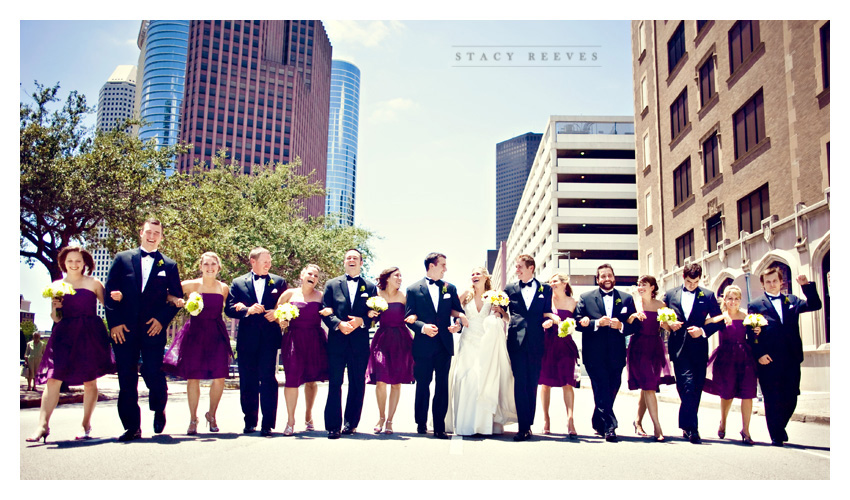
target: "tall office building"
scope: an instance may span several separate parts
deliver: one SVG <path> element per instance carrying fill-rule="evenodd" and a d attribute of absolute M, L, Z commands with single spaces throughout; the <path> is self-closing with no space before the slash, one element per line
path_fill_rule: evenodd
<path fill-rule="evenodd" d="M 541 140 L 542 134 L 532 133 L 530 132 L 496 144 L 496 245 L 507 239 L 516 214 L 518 205 Z"/>
<path fill-rule="evenodd" d="M 228 148 L 228 158 L 240 162 L 247 174 L 253 165 L 280 162 L 287 163 L 300 156 L 303 164 L 298 174 L 309 175 L 324 188 L 327 165 L 327 142 L 332 48 L 321 21 L 217 20 L 215 21 L 190 21 L 185 90 L 181 118 L 181 140 L 194 145 L 190 151 L 178 158 L 178 167 L 182 172 L 201 162 L 211 165 L 213 156 L 221 149 Z M 325 197 L 316 196 L 306 202 L 306 215 L 325 215 Z"/>
<path fill-rule="evenodd" d="M 493 277 L 493 283 L 508 283 L 514 280 L 513 269 L 517 257 L 525 253 L 536 259 L 536 277 L 545 282 L 556 272 L 568 273 L 575 296 L 594 287 L 597 267 L 606 262 L 613 266 L 619 285 L 635 284 L 638 270 L 638 247 L 633 118 L 623 116 L 605 117 L 551 116 L 548 121 L 518 206 L 505 246 L 501 247 Z"/>
<path fill-rule="evenodd" d="M 829 391 L 830 147 L 830 21 L 632 21 L 633 75 L 635 83 L 635 115 L 641 272 L 657 276 L 661 290 L 681 285 L 681 267 L 688 262 L 700 262 L 704 274 L 701 284 L 720 294 L 730 284 L 738 284 L 744 293 L 743 306 L 762 293 L 758 274 L 774 264 L 784 269 L 784 291 L 801 294 L 793 278 L 802 273 L 815 283 L 824 302 L 823 310 L 800 316 L 804 354 L 802 390 Z"/>
<path fill-rule="evenodd" d="M 359 117 L 360 71 L 358 67 L 346 61 L 332 60 L 330 96 L 330 109 L 327 152 L 326 207 L 326 215 L 336 214 L 336 220 L 341 224 L 352 226 L 354 222 L 354 205 L 355 199 Z"/>
<path fill-rule="evenodd" d="M 140 119 L 144 122 L 139 131 L 139 138 L 146 142 L 152 139 L 156 139 L 158 147 L 174 145 L 178 143 L 186 67 L 188 44 L 189 21 L 185 20 L 172 21 L 146 20 L 141 23 L 137 41 L 140 52 L 138 70 L 140 86 L 136 101 L 136 107 L 139 111 Z"/>

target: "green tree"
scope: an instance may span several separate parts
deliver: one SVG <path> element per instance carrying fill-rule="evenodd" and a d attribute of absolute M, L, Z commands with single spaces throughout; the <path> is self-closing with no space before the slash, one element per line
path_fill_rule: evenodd
<path fill-rule="evenodd" d="M 46 87 L 35 82 L 37 89 L 32 95 L 34 104 L 20 103 L 20 256 L 27 258 L 31 267 L 37 260 L 47 268 L 53 280 L 60 279 L 62 274 L 57 261 L 59 250 L 73 242 L 86 244 L 98 243 L 115 252 L 123 241 L 137 239 L 138 221 L 160 209 L 161 194 L 172 183 L 165 174 L 175 154 L 185 150 L 184 146 L 157 147 L 153 142 L 144 143 L 119 127 L 108 133 L 95 133 L 83 126 L 84 117 L 92 112 L 84 96 L 72 90 L 60 109 L 51 112 L 52 103 L 58 102 L 59 85 Z M 112 232 L 104 241 L 98 241 L 96 228 L 103 221 Z"/>
<path fill-rule="evenodd" d="M 32 338 L 33 333 L 37 331 L 36 325 L 30 320 L 25 320 L 20 323 L 20 329 L 24 334 L 27 340 L 29 342 Z"/>

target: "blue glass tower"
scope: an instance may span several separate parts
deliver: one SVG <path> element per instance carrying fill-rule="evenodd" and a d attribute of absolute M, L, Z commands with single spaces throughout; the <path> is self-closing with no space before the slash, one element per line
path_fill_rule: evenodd
<path fill-rule="evenodd" d="M 143 68 L 141 76 L 141 98 L 139 110 L 140 117 L 146 124 L 139 129 L 139 138 L 145 141 L 155 138 L 159 146 L 176 144 L 178 140 L 186 69 L 189 29 L 189 21 L 174 21 L 152 20 L 143 22 L 139 34 L 138 45 L 142 52 L 140 58 Z"/>
<path fill-rule="evenodd" d="M 328 140 L 326 190 L 326 214 L 340 223 L 350 226 L 354 224 L 354 212 L 359 116 L 360 70 L 354 65 L 345 61 L 333 60 L 331 73 L 330 106 Z"/>

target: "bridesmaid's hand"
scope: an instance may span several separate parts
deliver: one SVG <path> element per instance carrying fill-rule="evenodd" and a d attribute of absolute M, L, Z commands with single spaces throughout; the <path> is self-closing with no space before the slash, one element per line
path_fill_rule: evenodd
<path fill-rule="evenodd" d="M 675 332 L 679 330 L 682 326 L 684 322 L 679 321 L 675 321 L 673 322 L 667 322 L 667 323 L 671 330 Z"/>
<path fill-rule="evenodd" d="M 52 300 L 52 305 L 54 309 L 58 309 L 62 308 L 62 299 L 55 296 Z"/>
<path fill-rule="evenodd" d="M 724 317 L 724 322 L 726 326 L 729 326 L 733 324 L 733 322 L 732 318 L 727 316 L 728 317 Z"/>
<path fill-rule="evenodd" d="M 333 311 L 332 308 L 328 307 L 327 307 L 320 310 L 319 313 L 322 316 L 327 316 L 331 315 Z"/>
<path fill-rule="evenodd" d="M 284 319 L 282 319 L 278 321 L 280 325 L 282 330 L 287 328 L 289 325 L 289 321 Z"/>
<path fill-rule="evenodd" d="M 411 315 L 407 317 L 404 320 L 406 323 L 411 324 L 415 323 L 417 319 L 417 315 Z"/>
<path fill-rule="evenodd" d="M 755 327 L 753 327 L 753 331 L 756 335 L 760 334 L 761 330 L 761 327 L 757 326 Z"/>
<path fill-rule="evenodd" d="M 589 326 L 590 322 L 590 321 L 589 317 L 585 316 L 579 322 L 580 325 L 584 327 L 585 327 Z"/>
<path fill-rule="evenodd" d="M 172 302 L 172 303 L 175 307 L 179 308 L 183 308 L 185 305 L 185 301 L 183 298 L 179 298 Z"/>
<path fill-rule="evenodd" d="M 552 319 L 548 319 L 542 323 L 543 330 L 544 329 L 548 329 L 553 326 L 554 322 Z"/>
<path fill-rule="evenodd" d="M 373 318 L 374 318 L 378 317 L 381 313 L 375 310 L 370 310 L 368 313 L 368 317 Z"/>
<path fill-rule="evenodd" d="M 630 320 L 635 320 L 642 321 L 646 319 L 646 316 L 644 312 L 640 311 L 631 314 L 630 316 Z"/>

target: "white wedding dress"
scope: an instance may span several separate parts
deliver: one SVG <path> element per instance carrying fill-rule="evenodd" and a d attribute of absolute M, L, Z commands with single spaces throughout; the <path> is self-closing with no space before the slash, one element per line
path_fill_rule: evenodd
<path fill-rule="evenodd" d="M 518 422 L 514 398 L 514 380 L 506 347 L 506 322 L 490 313 L 490 304 L 484 299 L 480 313 L 472 299 L 464 308 L 469 324 L 461 333 L 458 353 L 453 357 L 449 377 L 449 406 L 446 416 L 446 430 L 461 436 L 502 434 L 506 425 Z"/>

